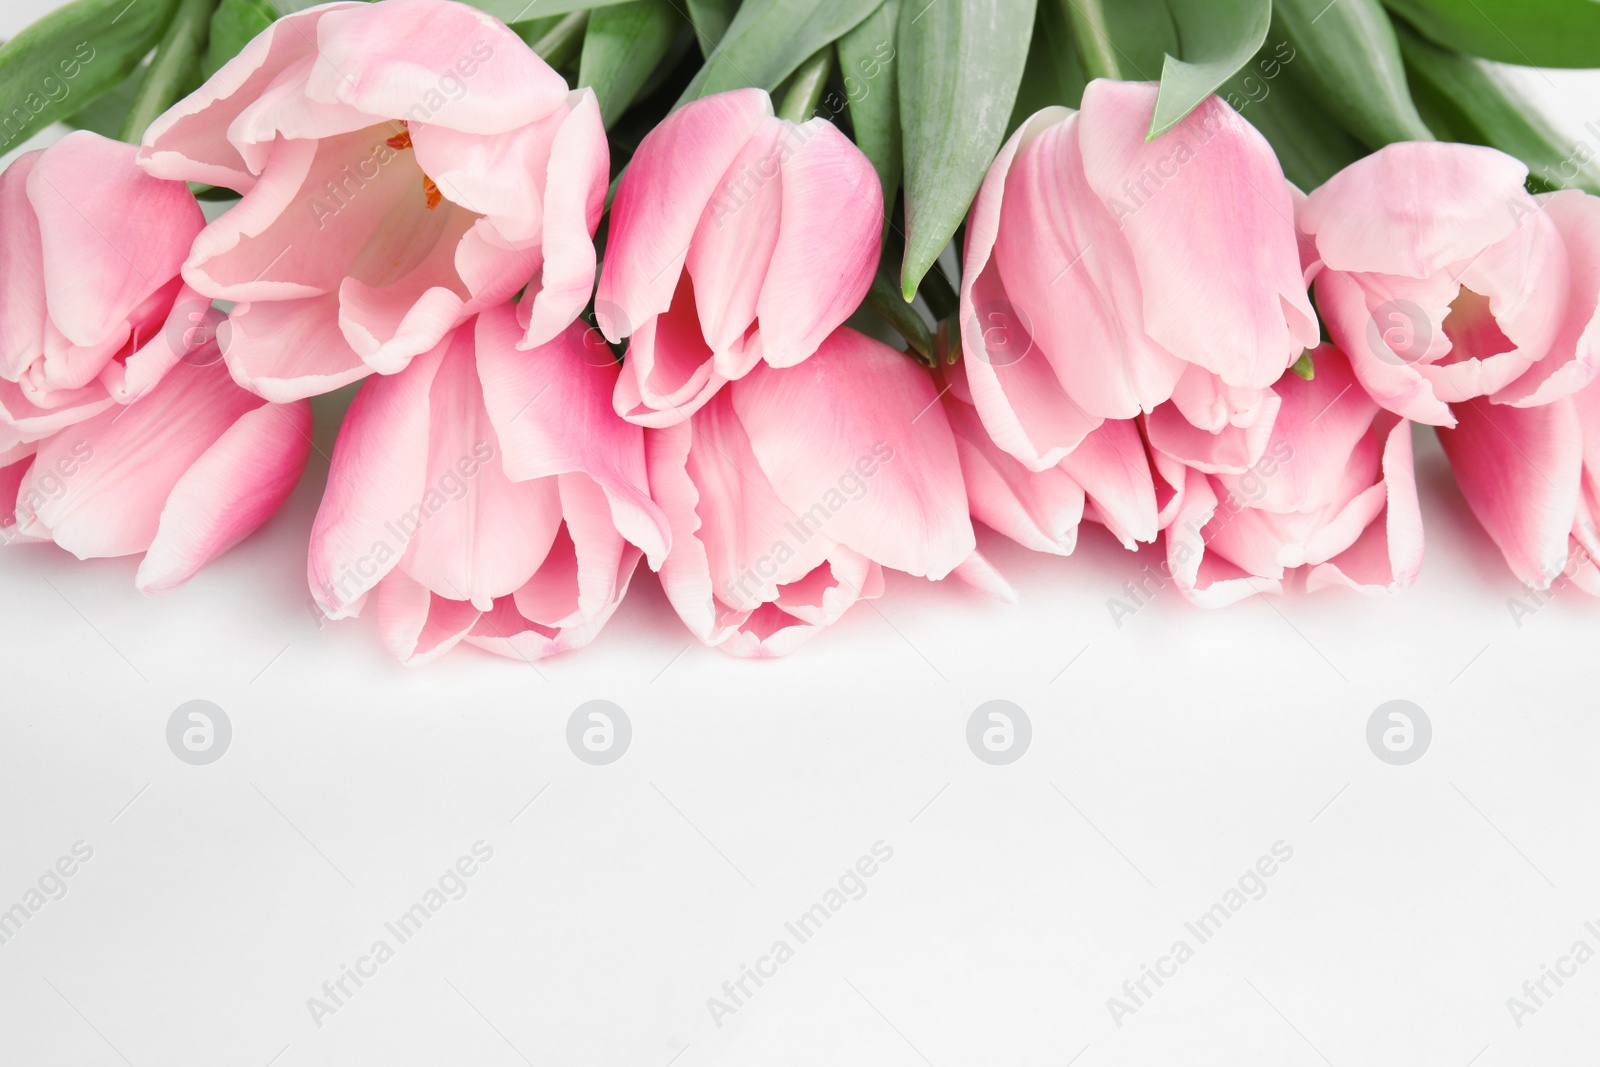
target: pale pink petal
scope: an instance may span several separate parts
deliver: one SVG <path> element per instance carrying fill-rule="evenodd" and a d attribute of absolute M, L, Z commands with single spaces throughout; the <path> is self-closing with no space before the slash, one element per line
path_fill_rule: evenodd
<path fill-rule="evenodd" d="M 1252 425 L 1241 427 L 1231 425 L 1214 434 L 1193 426 L 1172 404 L 1162 405 L 1146 416 L 1145 423 L 1151 446 L 1197 470 L 1219 474 L 1242 474 L 1257 463 L 1265 453 L 1280 402 L 1274 390 L 1268 389 L 1260 402 L 1258 415 Z"/>
<path fill-rule="evenodd" d="M 140 164 L 156 177 L 214 184 L 245 192 L 254 184 L 258 170 L 252 170 L 227 135 L 231 123 L 292 65 L 316 53 L 316 25 L 324 15 L 342 8 L 363 8 L 362 3 L 330 4 L 282 17 L 245 45 L 243 49 L 194 92 L 151 123 L 139 153 Z"/>
<path fill-rule="evenodd" d="M 586 344 L 583 325 L 572 324 L 548 344 L 528 353 L 517 350 L 520 331 L 511 308 L 501 307 L 480 314 L 476 326 L 477 363 L 489 415 L 501 443 L 506 474 L 516 481 L 570 473 L 585 473 L 605 491 L 616 528 L 630 542 L 642 548 L 655 568 L 667 553 L 668 522 L 647 491 L 642 430 L 616 417 L 609 402 L 620 373 L 606 351 L 603 356 Z"/>
<path fill-rule="evenodd" d="M 757 305 L 765 361 L 776 367 L 791 366 L 810 356 L 827 335 L 854 313 L 866 294 L 878 264 L 884 215 L 882 190 L 875 170 L 862 151 L 825 119 L 815 118 L 785 132 L 794 148 L 782 158 L 782 223 Z"/>
<path fill-rule="evenodd" d="M 560 107 L 568 93 L 566 82 L 499 20 L 465 5 L 434 0 L 388 0 L 384 3 L 328 11 L 316 26 L 318 59 L 306 90 L 311 98 L 327 102 L 342 102 L 371 115 L 429 122 L 479 134 L 501 133 L 537 120 Z"/>
<path fill-rule="evenodd" d="M 906 356 L 847 328 L 835 331 L 803 367 L 780 369 L 762 365 L 732 387 L 734 407 L 749 434 L 753 451 L 781 500 L 802 519 L 812 515 L 826 535 L 887 567 L 938 580 L 960 564 L 975 546 L 955 443 L 931 377 Z M 850 497 L 857 484 L 863 486 L 858 500 Z"/>
<path fill-rule="evenodd" d="M 1565 565 L 1569 537 L 1578 507 L 1583 447 L 1581 428 L 1572 400 L 1565 399 L 1537 408 L 1515 408 L 1477 400 L 1456 406 L 1457 427 L 1437 431 L 1462 492 L 1475 516 L 1500 548 L 1515 576 L 1529 585 L 1544 589 Z"/>
<path fill-rule="evenodd" d="M 718 195 L 733 195 L 722 187 L 732 162 L 760 124 L 772 117 L 772 106 L 766 93 L 755 88 L 716 94 L 691 103 L 670 114 L 643 139 L 621 181 L 610 214 L 608 246 L 597 291 L 597 304 L 613 310 L 599 325 L 613 343 L 671 305 L 694 231 L 708 203 Z"/>
<path fill-rule="evenodd" d="M 1136 542 L 1153 542 L 1159 529 L 1155 487 L 1145 449 L 1136 424 L 1133 420 L 1108 420 L 1084 439 L 1080 446 L 1062 460 L 1061 468 L 1082 487 L 1088 499 L 1085 517 L 1104 525 L 1130 550 L 1136 549 Z"/>
<path fill-rule="evenodd" d="M 1523 189 L 1528 169 L 1513 157 L 1488 147 L 1444 142 L 1404 142 L 1389 145 L 1343 169 L 1309 195 L 1298 217 L 1301 230 L 1315 238 L 1318 254 L 1327 269 L 1425 277 L 1467 259 L 1510 234 L 1519 223 L 1518 207 L 1535 210 Z"/>
<path fill-rule="evenodd" d="M 204 221 L 198 206 L 183 184 L 153 179 L 134 165 L 134 147 L 78 130 L 63 137 L 38 157 L 26 179 L 27 196 L 37 217 L 43 252 L 44 291 L 51 321 L 74 345 L 91 346 L 120 331 L 124 337 L 131 313 L 177 273 Z"/>
<path fill-rule="evenodd" d="M 311 530 L 307 577 L 314 597 L 329 618 L 342 618 L 358 613 L 362 596 L 394 569 L 415 533 L 426 485 L 431 414 L 429 404 L 431 385 L 445 354 L 443 344 L 393 376 L 375 376 L 362 385 L 345 416 L 331 457 L 328 483 Z"/>
<path fill-rule="evenodd" d="M 1305 586 L 1309 592 L 1338 582 L 1362 590 L 1398 591 L 1412 585 L 1420 571 L 1424 547 L 1424 534 L 1414 474 L 1410 423 L 1400 419 L 1387 435 L 1383 456 L 1383 480 L 1386 496 L 1383 522 L 1370 525 L 1354 545 L 1330 560 L 1311 569 Z"/>
<path fill-rule="evenodd" d="M 574 92 L 569 113 L 556 134 L 544 189 L 543 263 L 532 298 L 522 347 L 529 348 L 545 344 L 574 321 L 588 302 L 595 285 L 596 255 L 592 239 L 602 213 L 608 185 L 609 149 L 596 98 L 591 88 Z"/>
<path fill-rule="evenodd" d="M 1034 472 L 1052 468 L 1100 422 L 1082 410 L 1063 390 L 1050 363 L 1033 350 L 1037 346 L 1012 308 L 991 257 L 1001 222 L 1007 174 L 1021 145 L 1074 114 L 1063 108 L 1046 108 L 1027 120 L 1004 145 L 981 186 L 968 217 L 960 311 L 966 387 L 994 442 Z"/>
<path fill-rule="evenodd" d="M 146 594 L 168 590 L 188 580 L 203 566 L 256 530 L 282 505 L 296 485 L 310 454 L 312 422 L 310 404 L 303 400 L 289 405 L 263 404 L 242 414 L 180 477 L 167 498 L 154 539 L 136 574 L 136 586 Z"/>
<path fill-rule="evenodd" d="M 672 425 L 687 419 L 710 399 L 727 380 L 715 371 L 713 353 L 705 341 L 698 318 L 690 275 L 684 271 L 670 309 L 649 319 L 632 335 L 623 369 L 614 393 L 613 404 L 616 413 L 636 425 L 656 427 Z"/>
<path fill-rule="evenodd" d="M 1088 186 L 1079 149 L 1080 115 L 1044 129 L 1022 145 L 1006 179 L 1004 204 L 994 253 L 1006 300 L 975 305 L 972 311 L 987 336 L 1010 325 L 1009 318 L 1029 334 L 1068 395 L 1088 413 L 1101 418 L 1131 418 L 1168 399 L 1186 364 L 1148 337 L 1143 326 L 1143 294 L 1137 265 L 1117 221 Z"/>
<path fill-rule="evenodd" d="M 1409 296 L 1389 301 L 1383 291 L 1370 299 L 1362 278 L 1341 272 L 1324 270 L 1315 282 L 1317 302 L 1332 339 L 1349 358 L 1363 389 L 1383 407 L 1413 421 L 1440 426 L 1455 425 L 1450 407 L 1436 394 L 1432 382 L 1417 371 L 1413 364 L 1430 357 L 1433 340 L 1445 338 L 1441 321 L 1432 321 L 1438 310 L 1437 302 L 1419 293 L 1414 301 Z M 1421 330 L 1428 330 L 1429 338 L 1421 337 Z"/>
<path fill-rule="evenodd" d="M 221 366 L 179 368 L 137 403 L 105 411 L 41 443 L 23 493 L 35 488 L 38 479 L 70 458 L 77 461 L 73 475 L 63 478 L 63 489 L 40 506 L 24 532 L 48 537 L 80 558 L 126 555 L 146 550 L 156 537 L 163 508 L 182 477 L 244 413 L 261 404 L 259 399 L 235 387 Z"/>
<path fill-rule="evenodd" d="M 947 398 L 944 406 L 956 440 L 971 516 L 1031 550 L 1067 556 L 1074 550 L 1084 509 L 1084 491 L 1060 466 L 1033 473 L 993 444 L 972 406 Z"/>
<path fill-rule="evenodd" d="M 447 652 L 463 639 L 480 620 L 480 612 L 469 603 L 441 596 L 399 571 L 387 575 L 378 585 L 376 611 L 379 626 L 386 649 L 405 666 L 422 666 Z"/>
<path fill-rule="evenodd" d="M 221 353 L 237 384 L 271 401 L 283 403 L 332 391 L 372 373 L 349 345 L 340 328 L 337 294 L 296 300 L 251 302 L 237 305 L 229 316 L 227 340 Z"/>
<path fill-rule="evenodd" d="M 1493 402 L 1518 406 L 1538 406 L 1583 389 L 1600 374 L 1600 199 L 1576 190 L 1565 190 L 1536 197 L 1558 233 L 1568 257 L 1570 285 L 1559 330 L 1547 352 L 1530 370 L 1492 396 Z"/>
<path fill-rule="evenodd" d="M 46 313 L 42 247 L 38 220 L 27 197 L 26 182 L 41 153 L 34 151 L 19 156 L 0 175 L 0 216 L 6 223 L 0 230 L 0 377 L 13 382 L 18 381 L 31 363 L 41 355 L 44 345 Z"/>
<path fill-rule="evenodd" d="M 1144 139 L 1157 94 L 1156 84 L 1097 80 L 1086 89 L 1079 125 L 1084 171 L 1090 185 L 1120 223 L 1143 288 L 1144 331 L 1163 348 L 1218 374 L 1229 385 L 1267 388 L 1316 338 L 1316 319 L 1307 299 L 1294 224 L 1294 206 L 1290 190 L 1270 146 L 1248 121 L 1213 95 L 1174 128 L 1151 142 Z"/>
<path fill-rule="evenodd" d="M 1252 576 L 1218 554 L 1208 551 L 1206 530 L 1213 528 L 1218 518 L 1218 498 L 1207 476 L 1198 470 L 1190 470 L 1182 496 L 1182 503 L 1172 523 L 1165 532 L 1167 567 L 1181 593 L 1191 602 L 1204 607 L 1223 607 L 1259 593 L 1282 591 L 1281 580 Z"/>
<path fill-rule="evenodd" d="M 953 577 L 959 578 L 968 585 L 1003 603 L 1012 604 L 1017 602 L 1017 591 L 992 564 L 975 549 L 952 573 Z"/>

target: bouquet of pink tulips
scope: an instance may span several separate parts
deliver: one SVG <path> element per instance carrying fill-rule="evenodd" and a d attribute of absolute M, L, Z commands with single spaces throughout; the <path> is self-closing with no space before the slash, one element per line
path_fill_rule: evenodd
<path fill-rule="evenodd" d="M 592 641 L 644 565 L 697 639 L 741 656 L 782 655 L 884 586 L 884 569 L 1015 595 L 975 546 L 975 521 L 1039 552 L 1070 554 L 1082 521 L 1100 523 L 1129 549 L 1158 542 L 1158 575 L 1202 607 L 1293 587 L 1402 591 L 1422 567 L 1424 527 L 1413 471 L 1413 437 L 1434 426 L 1466 500 L 1518 579 L 1539 589 L 1562 579 L 1600 595 L 1600 167 L 1562 142 L 1497 65 L 1600 67 L 1600 4 L 1558 0 L 1527 10 L 1510 0 L 612 0 L 375 0 L 280 11 L 264 0 L 72 0 L 0 48 L 0 418 L 0 542 L 50 541 L 81 558 L 140 554 L 139 588 L 167 591 L 258 528 L 295 489 L 313 448 L 313 417 L 341 419 L 308 549 L 309 595 L 328 618 L 367 616 L 397 659 L 421 664 L 462 642 L 532 660 Z"/>

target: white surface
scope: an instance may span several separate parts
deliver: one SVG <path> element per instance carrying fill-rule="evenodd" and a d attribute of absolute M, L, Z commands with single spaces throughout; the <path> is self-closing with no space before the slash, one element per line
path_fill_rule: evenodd
<path fill-rule="evenodd" d="M 982 545 L 1023 594 L 1008 608 L 961 587 L 902 579 L 788 660 L 744 663 L 691 643 L 648 573 L 591 649 L 535 667 L 463 649 L 418 672 L 388 662 L 370 620 L 317 626 L 304 587 L 304 544 L 327 466 L 317 458 L 291 503 L 266 529 L 172 596 L 147 601 L 132 590 L 133 561 L 78 562 L 47 546 L 0 553 L 0 910 L 81 840 L 94 854 L 0 951 L 0 1065 L 367 1065 L 1051 1064 L 1560 1065 L 1588 1062 L 1599 1036 L 1600 960 L 1587 963 L 1518 1027 L 1505 1003 L 1600 925 L 1596 689 L 1600 604 L 1568 589 L 1517 626 L 1507 602 L 1521 592 L 1467 512 L 1426 432 L 1419 459 L 1429 553 L 1418 587 L 1393 601 L 1333 592 L 1201 613 L 1168 589 L 1117 628 L 1105 603 L 1156 554 L 1126 555 L 1094 526 L 1070 560 L 1033 556 L 990 536 Z M 370 945 L 480 839 L 494 857 L 319 1028 L 306 1003 Z M 564 741 L 568 714 L 595 697 L 616 701 L 633 720 L 632 748 L 609 767 L 580 763 Z M 966 746 L 966 720 L 981 702 L 1011 699 L 1032 716 L 1032 747 L 1010 767 L 982 764 Z M 1384 764 L 1366 746 L 1367 717 L 1395 697 L 1416 701 L 1433 720 L 1432 748 L 1409 767 Z M 164 739 L 172 710 L 197 697 L 225 708 L 235 734 L 222 760 L 199 768 L 178 761 Z M 784 930 L 880 839 L 894 854 L 806 945 Z M 1279 840 L 1294 854 L 1207 944 L 1185 930 Z M 1106 1002 L 1183 937 L 1196 951 L 1146 1004 L 1116 1026 Z M 718 1028 L 706 1004 L 783 937 L 796 953 Z"/>

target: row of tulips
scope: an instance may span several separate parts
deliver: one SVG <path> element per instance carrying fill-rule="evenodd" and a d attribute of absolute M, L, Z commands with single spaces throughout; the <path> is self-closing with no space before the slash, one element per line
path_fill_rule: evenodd
<path fill-rule="evenodd" d="M 1541 588 L 1564 576 L 1599 594 L 1600 388 L 1599 384 L 1600 201 L 1578 191 L 1529 196 L 1522 164 L 1487 147 L 1398 143 L 1352 165 L 1307 196 L 1291 186 L 1262 136 L 1215 97 L 1162 137 L 1145 141 L 1157 89 L 1145 83 L 1091 82 L 1079 111 L 1049 108 L 1026 121 L 1000 152 L 967 217 L 959 326 L 931 368 L 849 326 L 878 268 L 885 203 L 874 168 L 829 122 L 780 119 L 761 90 L 725 92 L 679 108 L 646 137 L 620 180 L 597 255 L 609 175 L 608 144 L 592 92 L 574 91 L 499 21 L 445 0 L 323 5 L 279 20 L 130 147 L 81 131 L 16 159 L 0 180 L 0 490 L 6 541 L 52 541 L 80 557 L 144 554 L 136 582 L 147 592 L 173 588 L 268 519 L 296 485 L 312 447 L 309 397 L 362 381 L 339 432 L 308 552 L 311 595 L 330 618 L 374 614 L 386 648 L 406 663 L 426 662 L 462 642 L 530 660 L 592 641 L 644 560 L 695 637 L 740 656 L 780 655 L 884 587 L 884 568 L 937 580 L 953 575 L 1004 599 L 1013 591 L 975 549 L 974 519 L 1036 551 L 1069 554 L 1082 521 L 1099 522 L 1127 547 L 1163 542 L 1162 574 L 1196 604 L 1220 605 L 1294 584 L 1396 591 L 1418 575 L 1424 543 L 1412 462 L 1413 422 L 1436 426 L 1467 501 L 1521 580 Z M 241 199 L 208 225 L 185 181 L 233 189 Z"/>

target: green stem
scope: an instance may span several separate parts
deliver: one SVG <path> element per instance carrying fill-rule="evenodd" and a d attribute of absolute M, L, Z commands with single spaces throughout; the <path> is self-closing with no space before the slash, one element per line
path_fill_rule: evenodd
<path fill-rule="evenodd" d="M 564 17 L 530 47 L 551 67 L 558 70 L 567 65 L 580 54 L 588 22 L 590 11 L 584 10 L 574 12 Z"/>
<path fill-rule="evenodd" d="M 1119 79 L 1121 75 L 1115 47 L 1112 43 L 1104 12 L 1103 0 L 1059 0 L 1071 28 L 1077 52 L 1086 75 L 1091 79 L 1098 78 Z"/>
<path fill-rule="evenodd" d="M 925 366 L 934 365 L 934 346 L 930 331 L 916 310 L 902 299 L 897 285 L 880 273 L 874 277 L 865 301 L 880 317 L 907 341 L 912 356 Z"/>
<path fill-rule="evenodd" d="M 796 123 L 802 123 L 813 117 L 822 98 L 828 78 L 832 70 L 833 48 L 831 44 L 824 47 L 805 61 L 790 78 L 783 102 L 777 113 L 777 117 Z"/>
<path fill-rule="evenodd" d="M 216 0 L 182 0 L 157 49 L 145 74 L 141 79 L 120 134 L 122 140 L 138 144 L 148 125 L 181 98 L 198 78 L 200 60 L 205 48 Z"/>

